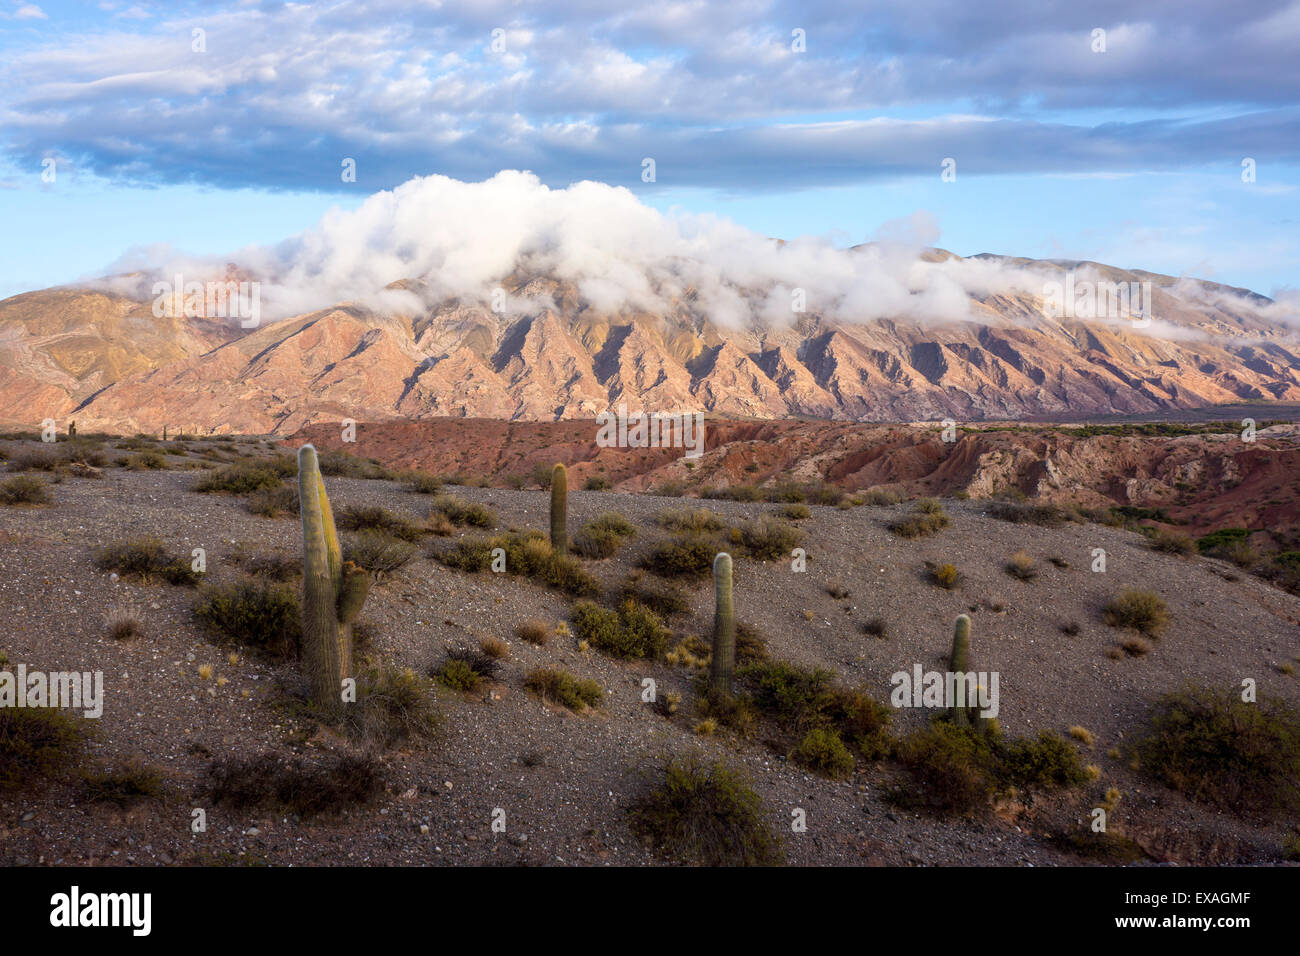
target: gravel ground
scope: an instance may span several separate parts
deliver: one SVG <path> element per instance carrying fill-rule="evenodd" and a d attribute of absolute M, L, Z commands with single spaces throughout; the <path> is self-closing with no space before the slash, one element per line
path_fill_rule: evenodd
<path fill-rule="evenodd" d="M 97 547 L 132 536 L 156 533 L 181 554 L 205 547 L 210 581 L 237 577 L 230 556 L 241 542 L 259 553 L 299 553 L 299 523 L 251 516 L 237 497 L 193 493 L 194 471 L 131 472 L 109 468 L 102 481 L 70 478 L 56 485 L 51 507 L 0 509 L 0 651 L 33 670 L 103 670 L 106 700 L 89 759 L 109 765 L 136 754 L 165 773 L 168 796 L 123 809 L 85 802 L 72 782 L 0 797 L 0 864 L 139 864 L 267 862 L 278 864 L 648 864 L 657 862 L 627 828 L 625 807 L 662 756 L 693 750 L 725 759 L 748 773 L 793 865 L 1064 865 L 1080 863 L 1044 838 L 1067 827 L 1079 830 L 1110 785 L 1123 793 L 1114 821 L 1158 859 L 1173 862 L 1276 862 L 1289 821 L 1245 822 L 1184 801 L 1106 754 L 1139 731 L 1151 699 L 1190 680 L 1228 688 L 1254 677 L 1261 691 L 1300 705 L 1300 683 L 1281 669 L 1300 655 L 1300 601 L 1218 561 L 1157 554 L 1130 532 L 1089 524 L 1049 528 L 994 521 L 980 502 L 945 501 L 953 525 L 933 538 L 901 541 L 885 527 L 910 507 L 816 508 L 804 522 L 807 572 L 793 573 L 789 562 L 736 561 L 737 617 L 765 632 L 774 656 L 828 668 L 886 701 L 895 670 L 942 669 L 955 614 L 971 613 L 973 667 L 1001 673 L 1001 728 L 1012 736 L 1083 725 L 1096 737 L 1085 761 L 1101 767 L 1101 779 L 1069 794 L 1004 808 L 980 820 L 945 820 L 901 811 L 882 799 L 897 770 L 864 764 L 846 783 L 811 776 L 759 741 L 695 735 L 689 706 L 669 721 L 640 701 L 643 677 L 690 700 L 690 674 L 665 663 L 628 663 L 580 650 L 571 636 L 537 647 L 515 639 L 515 626 L 534 617 L 554 624 L 568 618 L 568 599 L 509 575 L 465 575 L 422 556 L 373 589 L 362 617 L 377 627 L 376 656 L 424 672 L 448 646 L 493 634 L 510 644 L 499 680 L 475 696 L 438 689 L 445 732 L 426 747 L 386 754 L 386 792 L 362 809 L 305 820 L 208 808 L 208 832 L 190 833 L 195 788 L 211 755 L 332 746 L 320 733 L 304 743 L 302 725 L 271 703 L 293 670 L 244 655 L 234 665 L 193 621 L 193 589 L 119 581 L 93 565 Z M 570 494 L 570 530 L 605 510 L 631 518 L 640 532 L 617 557 L 587 564 L 607 585 L 620 581 L 659 534 L 653 517 L 676 501 L 648 496 L 575 491 Z M 1126 585 L 1157 590 L 1168 603 L 1173 623 L 1146 657 L 1107 657 L 1123 636 L 1101 622 L 1105 602 Z M 521 688 L 524 672 L 544 664 L 597 680 L 607 691 L 602 708 L 579 716 L 544 704 Z M 495 508 L 501 528 L 547 528 L 547 493 L 458 487 L 454 493 Z M 429 501 L 392 482 L 326 478 L 335 505 L 367 503 L 422 517 Z M 147 634 L 124 644 L 107 637 L 103 612 L 122 603 L 138 606 Z M 701 582 L 680 633 L 707 635 L 711 628 L 712 587 Z M 957 565 L 964 579 L 950 592 L 928 583 L 926 560 Z M 1002 569 L 1019 548 L 1038 558 L 1038 577 L 1021 583 Z M 775 506 L 711 501 L 708 506 L 737 522 Z M 928 714 L 908 709 L 895 715 L 896 730 L 919 726 Z M 862 623 L 878 615 L 889 623 L 884 640 L 863 634 Z M 807 833 L 789 832 L 793 808 L 807 811 Z M 1108 552 L 1105 573 L 1090 571 L 1094 548 Z M 506 833 L 490 829 L 495 808 L 506 811 Z M 840 581 L 850 596 L 835 600 L 825 589 Z"/>

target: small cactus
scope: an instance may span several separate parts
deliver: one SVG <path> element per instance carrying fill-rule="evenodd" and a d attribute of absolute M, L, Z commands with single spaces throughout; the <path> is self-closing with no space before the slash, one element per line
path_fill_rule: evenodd
<path fill-rule="evenodd" d="M 303 583 L 303 630 L 302 653 L 311 686 L 311 700 L 328 711 L 340 706 L 342 681 L 351 674 L 352 664 L 351 628 L 362 607 L 370 586 L 370 576 L 353 562 L 343 562 L 336 527 L 319 468 L 317 453 L 312 445 L 306 443 L 299 451 L 299 492 L 304 544 Z"/>
<path fill-rule="evenodd" d="M 970 630 L 971 621 L 968 615 L 962 614 L 956 618 L 951 652 L 949 662 L 949 673 L 964 674 L 968 669 Z M 953 706 L 952 711 L 953 722 L 962 727 L 971 727 L 970 706 L 959 707 Z"/>
<path fill-rule="evenodd" d="M 551 486 L 550 537 L 552 548 L 559 553 L 568 553 L 567 522 L 567 470 L 563 464 L 557 463 L 553 469 Z"/>
<path fill-rule="evenodd" d="M 76 428 L 76 424 L 75 420 L 72 420 L 69 425 L 68 434 L 68 438 L 75 438 L 77 433 Z"/>
<path fill-rule="evenodd" d="M 716 555 L 713 565 L 715 589 L 715 612 L 712 654 L 710 669 L 710 691 L 725 695 L 731 695 L 734 671 L 736 631 L 733 611 L 732 588 L 732 559 L 728 553 L 723 552 Z"/>

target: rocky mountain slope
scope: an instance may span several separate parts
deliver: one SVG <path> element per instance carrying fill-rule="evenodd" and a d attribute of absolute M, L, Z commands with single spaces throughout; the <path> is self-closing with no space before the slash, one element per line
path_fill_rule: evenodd
<path fill-rule="evenodd" d="M 1241 290 L 1100 266 L 1066 263 L 1104 281 L 1152 283 L 1152 327 L 1138 329 L 1131 321 L 1053 318 L 1043 296 L 1008 290 L 970 298 L 970 321 L 844 321 L 808 311 L 787 324 L 721 325 L 696 306 L 689 291 L 661 314 L 605 313 L 585 303 L 574 284 L 545 277 L 516 275 L 504 284 L 513 302 L 544 303 L 514 314 L 450 300 L 414 314 L 382 314 L 348 303 L 245 330 L 202 319 L 155 319 L 146 303 L 86 290 L 56 289 L 0 302 L 0 420 L 76 417 L 89 426 L 121 431 L 160 431 L 164 425 L 219 432 L 289 433 L 313 421 L 423 419 L 447 416 L 546 421 L 587 417 L 620 404 L 657 411 L 696 410 L 720 417 L 775 418 L 793 416 L 865 421 L 1052 419 L 1195 408 L 1232 401 L 1300 401 L 1300 342 L 1284 326 L 1264 318 L 1269 301 Z M 1006 260 L 1010 266 L 1058 270 L 1062 265 Z"/>

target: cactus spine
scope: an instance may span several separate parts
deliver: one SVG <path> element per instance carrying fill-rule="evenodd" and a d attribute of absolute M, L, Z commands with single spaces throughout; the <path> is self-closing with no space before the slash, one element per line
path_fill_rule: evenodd
<path fill-rule="evenodd" d="M 316 450 L 310 443 L 299 449 L 299 492 L 304 544 L 303 581 L 303 656 L 311 686 L 311 701 L 325 709 L 334 709 L 340 705 L 342 681 L 352 673 L 351 627 L 362 607 L 370 586 L 369 574 L 351 562 L 343 562 L 333 515 L 320 472 Z"/>
<path fill-rule="evenodd" d="M 968 670 L 970 631 L 970 619 L 968 615 L 962 614 L 956 618 L 951 652 L 949 662 L 949 672 L 955 674 L 965 674 Z M 965 727 L 971 726 L 970 712 L 972 708 L 968 706 L 962 707 L 953 706 L 952 711 L 953 720 L 958 726 Z"/>
<path fill-rule="evenodd" d="M 731 695 L 734 671 L 736 636 L 732 595 L 732 559 L 728 553 L 723 552 L 716 555 L 713 565 L 715 592 L 715 618 L 714 622 L 712 656 L 710 667 L 710 690 L 725 695 Z"/>
<path fill-rule="evenodd" d="M 551 486 L 550 537 L 552 548 L 558 553 L 568 553 L 567 522 L 567 470 L 563 464 L 557 463 L 553 469 Z"/>

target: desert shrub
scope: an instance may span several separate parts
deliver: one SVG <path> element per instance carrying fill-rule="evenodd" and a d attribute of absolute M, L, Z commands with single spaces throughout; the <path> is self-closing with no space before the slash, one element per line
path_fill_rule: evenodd
<path fill-rule="evenodd" d="M 235 555 L 235 561 L 246 574 L 266 580 L 284 582 L 291 581 L 302 574 L 301 558 L 277 554 L 250 554 L 242 552 Z"/>
<path fill-rule="evenodd" d="M 1112 598 L 1103 611 L 1104 621 L 1110 626 L 1128 628 L 1150 637 L 1158 637 L 1168 622 L 1167 606 L 1161 597 L 1153 592 L 1129 588 Z"/>
<path fill-rule="evenodd" d="M 635 528 L 626 518 L 613 512 L 606 512 L 583 526 L 573 538 L 572 547 L 580 554 L 589 558 L 601 558 L 610 557 L 618 551 L 625 538 L 635 534 Z"/>
<path fill-rule="evenodd" d="M 1151 536 L 1150 545 L 1153 550 L 1164 553 L 1183 555 L 1195 553 L 1197 549 L 1195 541 L 1185 533 L 1159 529 Z"/>
<path fill-rule="evenodd" d="M 992 501 L 988 507 L 989 514 L 994 518 L 1013 523 L 1026 523 L 1050 527 L 1058 527 L 1070 521 L 1079 521 L 1081 516 L 1076 512 L 1053 505 L 1039 504 L 1028 504 L 1004 501 Z"/>
<path fill-rule="evenodd" d="M 1238 542 L 1244 543 L 1248 540 L 1250 532 L 1247 528 L 1222 528 L 1195 540 L 1197 548 L 1202 554 L 1216 556 L 1226 551 L 1229 546 Z"/>
<path fill-rule="evenodd" d="M 931 536 L 949 525 L 950 519 L 939 504 L 932 499 L 921 499 L 908 516 L 892 523 L 888 526 L 890 531 L 899 536 L 908 539 Z"/>
<path fill-rule="evenodd" d="M 453 647 L 447 649 L 445 660 L 432 671 L 431 676 L 445 686 L 455 690 L 471 692 L 477 690 L 486 681 L 494 679 L 498 668 L 498 661 L 481 651 Z"/>
<path fill-rule="evenodd" d="M 198 619 L 216 635 L 279 659 L 290 659 L 298 657 L 300 646 L 300 605 L 297 593 L 285 585 L 245 579 L 224 586 L 210 585 L 203 589 L 200 600 L 195 610 Z"/>
<path fill-rule="evenodd" d="M 149 451 L 130 455 L 121 463 L 124 468 L 135 471 L 148 470 L 166 470 L 168 466 L 165 456 L 157 451 Z"/>
<path fill-rule="evenodd" d="M 929 568 L 933 581 L 939 587 L 950 590 L 956 587 L 961 578 L 961 574 L 953 564 L 949 563 L 942 564 L 931 564 Z"/>
<path fill-rule="evenodd" d="M 740 502 L 757 502 L 765 499 L 765 493 L 753 484 L 740 484 L 726 487 L 705 489 L 701 493 L 701 498 L 716 500 L 728 500 Z"/>
<path fill-rule="evenodd" d="M 865 759 L 876 760 L 892 752 L 893 744 L 888 729 L 892 714 L 887 706 L 874 700 L 862 689 L 855 690 L 841 687 L 833 687 L 814 698 L 811 721 L 833 728 L 841 738 L 856 747 Z"/>
<path fill-rule="evenodd" d="M 898 787 L 889 794 L 891 800 L 900 805 L 942 813 L 966 814 L 986 807 L 993 791 L 991 775 L 992 757 L 988 741 L 984 735 L 967 731 L 947 722 L 936 721 L 903 739 L 896 750 L 898 759 L 911 778 L 910 785 Z"/>
<path fill-rule="evenodd" d="M 339 450 L 318 451 L 319 468 L 322 475 L 374 480 L 391 479 L 394 474 L 373 459 L 363 459 Z"/>
<path fill-rule="evenodd" d="M 832 779 L 843 779 L 850 775 L 855 764 L 852 755 L 839 736 L 834 730 L 824 727 L 815 727 L 807 733 L 794 750 L 792 756 L 796 763 L 814 772 Z"/>
<path fill-rule="evenodd" d="M 88 802 L 111 802 L 122 809 L 143 799 L 160 799 L 163 794 L 163 776 L 159 770 L 142 762 L 139 758 L 128 758 L 118 767 L 88 771 L 82 777 Z"/>
<path fill-rule="evenodd" d="M 620 602 L 630 599 L 649 608 L 662 617 L 670 617 L 690 611 L 690 603 L 685 593 L 675 585 L 666 582 L 660 585 L 642 584 L 637 576 L 642 572 L 635 572 L 621 587 L 616 593 L 616 600 Z"/>
<path fill-rule="evenodd" d="M 827 506 L 839 506 L 844 503 L 846 496 L 841 489 L 823 482 L 814 482 L 805 487 L 805 500 L 813 504 Z"/>
<path fill-rule="evenodd" d="M 531 480 L 533 484 L 539 485 L 542 489 L 547 490 L 551 487 L 553 472 L 553 466 L 543 464 L 539 463 L 533 467 L 531 474 Z"/>
<path fill-rule="evenodd" d="M 426 494 L 436 494 L 440 492 L 444 483 L 441 477 L 418 471 L 414 471 L 404 475 L 404 480 L 413 493 Z"/>
<path fill-rule="evenodd" d="M 811 511 L 806 505 L 800 504 L 789 504 L 775 512 L 775 514 L 788 520 L 803 520 L 811 517 Z"/>
<path fill-rule="evenodd" d="M 686 491 L 686 484 L 679 480 L 666 480 L 651 490 L 650 494 L 660 497 L 682 497 Z"/>
<path fill-rule="evenodd" d="M 899 742 L 894 752 L 910 777 L 909 785 L 892 790 L 890 799 L 902 805 L 944 813 L 966 814 L 985 809 L 991 796 L 1000 789 L 1011 788 L 1050 790 L 1076 786 L 1090 779 L 1076 749 L 1061 736 L 1045 731 L 1036 738 L 1005 741 L 997 732 L 961 727 L 945 720 L 937 720 Z"/>
<path fill-rule="evenodd" d="M 263 489 L 273 489 L 279 487 L 285 477 L 296 474 L 296 466 L 287 475 L 273 464 L 261 460 L 253 462 L 241 462 L 219 468 L 201 478 L 194 488 L 197 493 L 225 493 L 244 495 Z"/>
<path fill-rule="evenodd" d="M 367 531 L 344 540 L 343 558 L 378 576 L 382 576 L 397 570 L 406 565 L 417 553 L 417 546 L 381 531 Z"/>
<path fill-rule="evenodd" d="M 1261 561 L 1261 554 L 1246 541 L 1233 541 L 1222 548 L 1212 552 L 1213 556 L 1219 557 L 1245 569 L 1252 569 Z"/>
<path fill-rule="evenodd" d="M 775 560 L 786 556 L 803 541 L 804 536 L 801 530 L 769 515 L 764 515 L 755 520 L 744 523 L 739 527 L 741 542 L 747 553 L 758 560 L 767 561 Z"/>
<path fill-rule="evenodd" d="M 876 616 L 863 623 L 862 627 L 864 633 L 870 636 L 882 639 L 888 637 L 888 623 L 883 617 Z"/>
<path fill-rule="evenodd" d="M 711 574 L 713 561 L 718 552 L 726 550 L 725 545 L 711 537 L 694 533 L 677 533 L 653 546 L 643 560 L 643 565 L 649 570 L 663 577 L 686 576 L 702 577 Z"/>
<path fill-rule="evenodd" d="M 460 540 L 450 549 L 437 554 L 437 559 L 446 566 L 458 570 L 472 573 L 487 570 L 490 566 L 492 558 L 491 553 L 493 546 L 486 538 L 467 538 Z"/>
<path fill-rule="evenodd" d="M 376 758 L 368 754 L 330 754 L 312 763 L 299 757 L 283 758 L 271 751 L 257 755 L 243 755 L 215 760 L 207 768 L 203 794 L 217 805 L 237 810 L 266 809 L 307 817 L 363 804 L 378 794 L 382 786 L 381 768 Z"/>
<path fill-rule="evenodd" d="M 1139 657 L 1144 656 L 1151 651 L 1152 645 L 1146 641 L 1140 638 L 1131 638 L 1122 642 L 1120 646 L 1124 653 L 1131 657 Z"/>
<path fill-rule="evenodd" d="M 467 501 L 457 495 L 440 495 L 431 503 L 429 515 L 431 520 L 440 514 L 457 527 L 469 526 L 485 529 L 490 529 L 496 527 L 497 519 L 495 513 L 484 505 Z"/>
<path fill-rule="evenodd" d="M 425 740 L 435 736 L 440 724 L 440 718 L 432 703 L 430 682 L 409 668 L 370 668 L 357 680 L 357 701 L 346 710 L 345 728 L 353 738 L 361 740 L 368 746 L 386 747 L 410 741 Z"/>
<path fill-rule="evenodd" d="M 754 626 L 745 621 L 737 621 L 736 625 L 735 648 L 735 660 L 738 666 L 768 660 L 767 638 Z"/>
<path fill-rule="evenodd" d="M 143 635 L 143 626 L 140 620 L 138 611 L 132 607 L 118 606 L 110 609 L 105 615 L 105 625 L 111 639 L 121 641 L 132 639 Z"/>
<path fill-rule="evenodd" d="M 888 506 L 898 504 L 902 500 L 900 495 L 895 492 L 883 488 L 875 487 L 862 492 L 859 497 L 863 504 L 873 506 Z"/>
<path fill-rule="evenodd" d="M 778 721 L 789 721 L 803 716 L 813 705 L 816 700 L 830 689 L 833 673 L 820 668 L 808 670 L 787 662 L 768 659 L 740 668 L 739 675 L 744 683 L 752 689 L 754 700 L 761 710 Z"/>
<path fill-rule="evenodd" d="M 0 707 L 0 792 L 21 790 L 54 775 L 81 755 L 84 743 L 83 731 L 73 718 L 59 709 Z"/>
<path fill-rule="evenodd" d="M 761 799 L 740 773 L 720 763 L 704 764 L 694 757 L 669 759 L 663 767 L 662 780 L 638 797 L 629 808 L 629 822 L 634 833 L 664 857 L 684 863 L 710 866 L 733 865 L 776 865 L 783 859 L 778 837 L 764 822 Z"/>
<path fill-rule="evenodd" d="M 589 679 L 579 679 L 566 672 L 547 668 L 537 668 L 525 676 L 524 687 L 546 700 L 560 704 L 576 712 L 580 712 L 590 707 L 598 707 L 603 700 L 604 692 L 598 683 Z"/>
<path fill-rule="evenodd" d="M 625 600 L 616 612 L 601 608 L 591 601 L 580 601 L 573 609 L 574 630 L 577 637 L 588 642 L 594 647 L 618 657 L 656 659 L 662 656 L 671 633 L 654 612 L 632 600 Z"/>
<path fill-rule="evenodd" d="M 715 512 L 706 508 L 679 507 L 667 509 L 660 513 L 656 520 L 659 525 L 671 531 L 682 532 L 717 532 L 728 528 L 727 522 Z"/>
<path fill-rule="evenodd" d="M 506 642 L 498 638 L 490 636 L 482 636 L 479 641 L 479 648 L 482 653 L 493 660 L 501 660 L 508 657 L 509 651 Z"/>
<path fill-rule="evenodd" d="M 278 518 L 284 516 L 298 516 L 300 508 L 298 488 L 296 484 L 281 483 L 273 487 L 262 488 L 250 493 L 247 497 L 245 503 L 246 510 L 252 514 L 270 518 Z"/>
<path fill-rule="evenodd" d="M 606 475 L 593 475 L 588 477 L 584 485 L 584 490 L 589 491 L 607 491 L 611 486 L 611 481 Z"/>
<path fill-rule="evenodd" d="M 1005 743 L 996 737 L 995 753 L 998 759 L 997 775 L 1001 781 L 1019 788 L 1057 789 L 1080 785 L 1088 780 L 1088 775 L 1075 747 L 1059 735 L 1044 730 L 1034 739 L 1020 739 Z"/>
<path fill-rule="evenodd" d="M 807 496 L 805 488 L 798 483 L 787 479 L 782 479 L 774 482 L 765 489 L 764 496 L 768 502 L 777 503 L 800 503 L 805 501 Z"/>
<path fill-rule="evenodd" d="M 417 541 L 422 534 L 422 530 L 407 518 L 396 514 L 382 507 L 374 506 L 345 505 L 335 511 L 335 520 L 338 528 L 346 531 L 363 531 L 378 532 L 407 541 Z"/>
<path fill-rule="evenodd" d="M 535 620 L 529 620 L 518 625 L 516 629 L 516 636 L 524 642 L 538 646 L 543 646 L 547 644 L 551 631 L 545 623 Z"/>
<path fill-rule="evenodd" d="M 1279 701 L 1263 698 L 1253 703 L 1244 703 L 1236 692 L 1220 692 L 1201 687 L 1191 686 L 1161 696 L 1153 706 L 1149 732 L 1136 745 L 1141 770 L 1192 799 L 1235 812 L 1290 811 L 1300 810 L 1300 714 Z"/>
<path fill-rule="evenodd" d="M 1038 572 L 1034 558 L 1026 552 L 1021 550 L 1012 555 L 1005 567 L 1006 573 L 1022 581 L 1029 581 L 1037 577 Z"/>
<path fill-rule="evenodd" d="M 125 577 L 134 577 L 146 583 L 156 580 L 162 580 L 172 584 L 192 586 L 198 583 L 201 575 L 192 569 L 191 563 L 170 553 L 158 537 L 144 536 L 105 546 L 97 553 L 96 564 L 101 570 L 115 571 Z"/>
<path fill-rule="evenodd" d="M 851 592 L 841 579 L 836 578 L 827 582 L 824 588 L 825 592 L 831 597 L 836 600 L 846 600 L 851 596 Z"/>
<path fill-rule="evenodd" d="M 34 505 L 51 503 L 53 499 L 46 484 L 39 479 L 31 476 L 19 475 L 0 482 L 0 504 L 9 505 L 29 504 Z"/>

